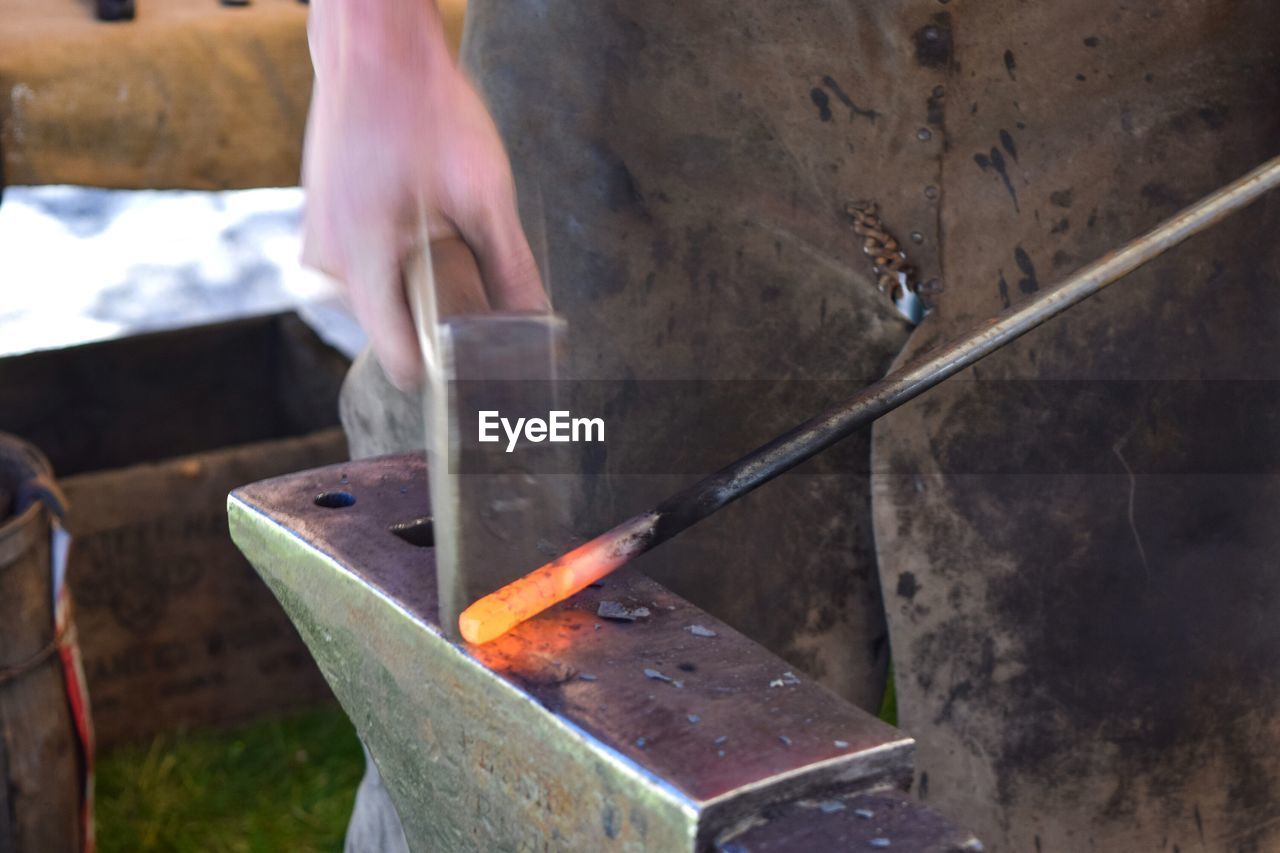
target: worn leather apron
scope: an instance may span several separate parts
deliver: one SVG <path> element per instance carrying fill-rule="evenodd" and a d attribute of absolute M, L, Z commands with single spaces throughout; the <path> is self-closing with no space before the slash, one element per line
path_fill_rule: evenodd
<path fill-rule="evenodd" d="M 1280 200 L 1272 195 L 876 425 L 873 452 L 875 529 L 896 669 L 901 725 L 919 740 L 917 794 L 956 818 L 972 822 L 990 849 L 1005 851 L 1280 851 L 1280 484 L 1276 474 L 1280 434 L 1280 287 L 1276 287 Z M 1001 3 L 952 0 L 940 202 L 942 290 L 904 357 L 1031 295 L 1280 151 L 1280 20 L 1269 2 L 1107 2 Z"/>
<path fill-rule="evenodd" d="M 809 414 L 784 391 L 801 380 L 861 382 L 881 374 L 909 331 L 880 292 L 841 211 L 847 200 L 875 200 L 916 267 L 935 310 L 910 340 L 913 352 L 1026 296 L 1278 150 L 1275 58 L 1280 41 L 1266 2 L 901 2 L 471 2 L 464 58 L 486 95 L 512 155 L 525 221 L 557 309 L 570 319 L 582 402 L 617 427 L 605 453 L 593 458 L 583 529 L 601 528 L 663 495 L 710 461 L 687 448 L 715 440 L 725 462 Z M 1277 658 L 1275 480 L 1234 469 L 1229 477 L 1173 472 L 1220 410 L 1198 406 L 1205 382 L 1174 398 L 1167 383 L 1093 387 L 954 381 L 862 436 L 857 436 L 646 557 L 644 569 L 865 707 L 878 701 L 886 646 L 872 547 L 878 549 L 904 727 L 921 740 L 918 794 L 981 832 L 991 850 L 1027 850 L 1272 849 L 1280 837 L 1273 805 Z M 1280 319 L 1273 259 L 1277 206 L 1262 204 L 980 367 L 980 379 L 1275 378 Z M 397 399 L 366 358 L 349 381 L 345 418 L 360 453 L 414 446 L 421 432 L 416 403 Z M 701 408 L 659 387 L 695 378 L 706 393 Z M 875 471 L 874 541 L 868 471 Z"/>

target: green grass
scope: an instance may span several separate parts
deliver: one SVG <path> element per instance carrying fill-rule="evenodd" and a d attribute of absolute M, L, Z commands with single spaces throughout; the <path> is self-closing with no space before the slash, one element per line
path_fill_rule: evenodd
<path fill-rule="evenodd" d="M 891 661 L 888 670 L 885 689 L 878 713 L 880 719 L 894 726 L 898 726 L 898 710 L 896 694 L 895 677 Z"/>
<path fill-rule="evenodd" d="M 352 726 L 339 709 L 331 708 L 246 726 L 232 731 L 159 737 L 148 746 L 124 748 L 99 757 L 97 777 L 97 833 L 99 849 L 105 853 L 120 851 L 201 851 L 239 853 L 250 851 L 340 851 L 356 788 L 363 770 L 363 756 Z"/>
<path fill-rule="evenodd" d="M 363 755 L 351 724 L 339 709 L 328 708 L 221 732 L 161 736 L 147 746 L 119 749 L 99 757 L 97 772 L 97 840 L 102 853 L 146 851 L 230 853 L 340 851 L 355 792 L 364 768 Z M 891 672 L 879 716 L 896 724 L 896 705 Z"/>

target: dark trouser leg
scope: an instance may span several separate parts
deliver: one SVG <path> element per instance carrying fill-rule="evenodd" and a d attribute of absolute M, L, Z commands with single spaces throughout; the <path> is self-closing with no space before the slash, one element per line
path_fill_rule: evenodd
<path fill-rule="evenodd" d="M 344 853 L 407 853 L 408 847 L 401 822 L 374 762 L 366 749 L 366 772 L 358 788 L 351 818 L 344 841 Z"/>

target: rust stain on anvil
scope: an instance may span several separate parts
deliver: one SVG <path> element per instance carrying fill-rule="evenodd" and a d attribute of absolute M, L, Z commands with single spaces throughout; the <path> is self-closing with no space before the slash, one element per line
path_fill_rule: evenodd
<path fill-rule="evenodd" d="M 909 779 L 912 742 L 898 731 L 840 699 L 752 641 L 642 575 L 624 569 L 485 646 L 451 646 L 501 678 L 588 739 L 594 749 L 615 753 L 671 791 L 698 816 L 726 805 L 724 819 L 740 820 L 744 809 L 803 795 L 811 787 L 903 784 Z M 235 492 L 231 497 L 328 557 L 361 584 L 386 599 L 445 644 L 437 619 L 433 553 L 388 532 L 398 523 L 421 516 L 429 498 L 422 457 L 406 456 L 350 463 L 255 484 Z M 648 609 L 649 615 L 628 623 L 597 616 L 602 600 Z M 350 506 L 327 508 L 316 505 L 317 494 L 345 491 L 355 499 Z M 354 625 L 376 611 L 358 609 L 349 618 Z M 508 749 L 522 749 L 518 732 L 513 732 Z M 421 679 L 433 679 L 433 671 L 421 671 Z"/>

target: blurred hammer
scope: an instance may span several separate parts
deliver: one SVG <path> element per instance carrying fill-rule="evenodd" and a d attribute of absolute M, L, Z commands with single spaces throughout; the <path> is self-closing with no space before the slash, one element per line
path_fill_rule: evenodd
<path fill-rule="evenodd" d="M 478 411 L 491 410 L 523 416 L 555 410 L 556 379 L 567 325 L 553 314 L 492 313 L 474 253 L 459 237 L 430 241 L 422 218 L 418 238 L 420 248 L 405 265 L 406 284 L 425 368 L 423 401 L 440 624 L 455 631 L 460 613 L 468 604 L 517 578 L 524 567 L 550 556 L 545 545 L 567 541 L 569 514 L 566 478 L 540 474 L 521 464 L 529 454 L 471 454 L 463 458 L 461 438 Z"/>

